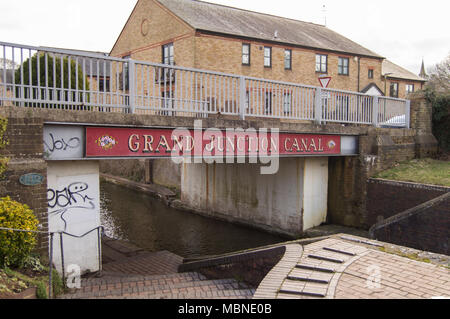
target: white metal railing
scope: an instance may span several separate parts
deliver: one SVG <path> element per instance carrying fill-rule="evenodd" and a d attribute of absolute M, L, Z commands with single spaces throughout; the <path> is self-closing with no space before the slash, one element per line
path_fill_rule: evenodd
<path fill-rule="evenodd" d="M 81 51 L 36 47 L 0 42 L 0 105 L 8 104 L 26 107 L 57 109 L 146 114 L 169 116 L 207 117 L 211 114 L 222 114 L 239 116 L 242 120 L 248 117 L 263 117 L 283 119 L 313 121 L 320 124 L 329 122 L 362 124 L 391 127 L 409 127 L 409 101 L 384 97 L 371 96 L 354 92 L 326 89 L 310 86 L 169 65 L 151 63 L 129 59 L 112 58 L 103 54 L 88 53 Z"/>

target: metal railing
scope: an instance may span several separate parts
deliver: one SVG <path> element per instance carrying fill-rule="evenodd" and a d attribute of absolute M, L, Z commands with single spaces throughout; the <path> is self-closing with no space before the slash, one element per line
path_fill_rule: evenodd
<path fill-rule="evenodd" d="M 328 122 L 361 124 L 394 127 L 409 127 L 409 101 L 384 97 L 371 96 L 354 92 L 326 89 L 318 87 L 297 84 L 182 67 L 109 57 L 103 54 L 88 53 L 81 51 L 36 47 L 0 42 L 0 104 L 10 104 L 19 106 L 40 108 L 145 114 L 171 116 L 207 117 L 211 114 L 235 115 L 243 119 L 247 117 L 264 117 L 281 119 L 313 121 L 319 124 Z"/>
<path fill-rule="evenodd" d="M 99 271 L 101 274 L 102 268 L 102 252 L 101 239 L 104 233 L 104 226 L 98 226 L 85 233 L 80 236 L 68 233 L 64 231 L 54 232 L 49 232 L 28 230 L 8 228 L 0 227 L 0 231 L 21 232 L 32 233 L 49 236 L 49 298 L 52 298 L 53 294 L 52 292 L 53 286 L 52 274 L 53 270 L 53 256 L 54 236 L 59 234 L 60 244 L 60 249 L 62 269 L 62 273 L 63 283 L 65 287 L 65 275 L 64 252 L 63 235 L 66 235 L 70 237 L 81 239 L 93 232 L 97 231 L 98 258 Z"/>

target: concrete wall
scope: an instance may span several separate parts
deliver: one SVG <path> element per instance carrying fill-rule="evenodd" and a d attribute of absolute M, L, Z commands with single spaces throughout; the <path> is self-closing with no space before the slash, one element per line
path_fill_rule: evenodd
<path fill-rule="evenodd" d="M 122 160 L 104 160 L 100 161 L 100 172 L 126 178 L 130 180 L 142 183 L 153 183 L 164 186 L 177 189 L 181 189 L 181 165 L 173 163 L 171 159 L 126 159 Z"/>
<path fill-rule="evenodd" d="M 49 162 L 47 175 L 48 185 L 48 224 L 50 232 L 65 232 L 79 237 L 100 225 L 100 200 L 99 177 L 99 166 L 97 161 L 62 161 L 60 162 Z M 99 270 L 98 257 L 98 243 L 97 230 L 82 238 L 76 238 L 63 234 L 64 263 L 66 274 L 69 265 L 78 265 L 82 273 L 90 271 L 94 272 Z M 62 271 L 62 263 L 60 243 L 60 237 L 55 234 L 53 252 L 55 268 Z"/>
<path fill-rule="evenodd" d="M 260 175 L 260 164 L 184 164 L 182 171 L 182 189 L 181 200 L 189 207 L 196 211 L 212 216 L 239 222 L 270 231 L 288 234 L 294 236 L 298 235 L 308 228 L 320 225 L 326 218 L 328 158 L 281 158 L 280 163 L 280 169 L 276 175 Z"/>

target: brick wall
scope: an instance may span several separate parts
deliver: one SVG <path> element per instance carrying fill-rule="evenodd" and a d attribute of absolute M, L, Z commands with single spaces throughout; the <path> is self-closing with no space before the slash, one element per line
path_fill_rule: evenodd
<path fill-rule="evenodd" d="M 367 201 L 367 220 L 370 226 L 373 225 L 381 220 L 386 219 L 414 207 L 433 199 L 450 191 L 450 187 L 444 187 L 405 182 L 401 182 L 378 179 L 369 179 L 367 183 L 368 184 Z"/>
<path fill-rule="evenodd" d="M 371 237 L 382 241 L 427 251 L 448 255 L 450 255 L 450 239 L 449 235 L 450 223 L 450 190 L 447 193 L 429 201 L 390 218 L 373 226 L 370 231 Z"/>
<path fill-rule="evenodd" d="M 14 115 L 0 114 L 8 118 L 8 123 L 6 136 L 10 144 L 4 149 L 0 151 L 0 156 L 5 156 L 9 158 L 8 168 L 0 182 L 0 197 L 9 196 L 14 200 L 27 205 L 32 209 L 39 220 L 42 231 L 48 231 L 47 206 L 47 165 L 43 158 L 43 122 L 41 118 L 15 117 Z M 42 184 L 34 186 L 28 186 L 22 185 L 19 181 L 21 176 L 29 173 L 35 173 L 40 174 L 45 177 Z M 48 240 L 46 236 L 40 236 L 38 242 L 38 248 L 43 249 L 47 247 Z"/>
<path fill-rule="evenodd" d="M 134 59 L 158 63 L 162 61 L 162 45 L 174 42 L 175 65 L 228 73 L 237 74 L 280 81 L 319 86 L 318 78 L 320 74 L 315 72 L 315 59 L 316 53 L 328 55 L 328 71 L 327 75 L 333 77 L 329 88 L 353 91 L 361 90 L 369 84 L 375 82 L 379 88 L 383 90 L 384 84 L 381 74 L 382 63 L 381 59 L 361 57 L 359 63 L 353 55 L 335 53 L 280 44 L 268 43 L 261 41 L 220 36 L 197 31 L 178 18 L 156 1 L 149 0 L 138 2 L 111 52 L 111 56 L 120 57 L 130 55 Z M 242 66 L 242 43 L 251 43 L 251 66 Z M 349 57 L 349 76 L 338 74 L 338 57 Z M 264 46 L 272 46 L 272 68 L 265 68 L 263 64 L 264 58 Z M 284 49 L 292 49 L 292 70 L 285 70 L 284 63 Z M 368 79 L 368 68 L 374 69 L 374 79 Z M 360 82 L 358 87 L 358 63 L 359 65 L 359 78 Z"/>
<path fill-rule="evenodd" d="M 179 270 L 181 272 L 195 271 L 201 273 L 211 279 L 217 279 L 236 278 L 245 282 L 255 287 L 258 287 L 260 283 L 274 266 L 279 262 L 284 255 L 286 250 L 286 246 L 282 246 L 254 252 L 237 254 L 229 256 L 216 258 L 195 262 L 188 263 L 180 265 Z"/>

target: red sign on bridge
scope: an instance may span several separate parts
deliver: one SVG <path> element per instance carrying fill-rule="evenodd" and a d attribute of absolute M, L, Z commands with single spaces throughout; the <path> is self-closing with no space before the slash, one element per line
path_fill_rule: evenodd
<path fill-rule="evenodd" d="M 327 155 L 339 155 L 341 151 L 341 137 L 334 135 L 324 135 L 281 133 L 270 131 L 249 131 L 193 130 L 114 128 L 97 127 L 86 127 L 86 157 L 91 158 L 126 157 L 151 157 L 158 158 L 175 156 L 190 157 L 194 156 L 213 157 L 260 156 L 273 156 L 278 155 L 282 156 Z"/>

